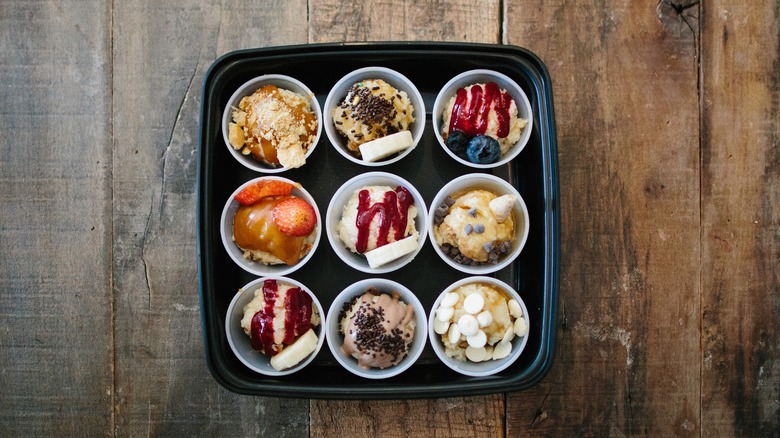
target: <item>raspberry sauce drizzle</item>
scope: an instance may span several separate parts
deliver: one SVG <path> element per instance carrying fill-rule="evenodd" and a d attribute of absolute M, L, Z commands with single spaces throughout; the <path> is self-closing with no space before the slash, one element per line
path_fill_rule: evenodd
<path fill-rule="evenodd" d="M 253 349 L 261 351 L 270 356 L 272 356 L 278 353 L 278 349 L 274 342 L 274 329 L 273 325 L 274 315 L 274 307 L 278 290 L 278 286 L 275 280 L 266 280 L 263 285 L 263 297 L 265 306 L 253 316 L 251 323 L 251 345 Z"/>
<path fill-rule="evenodd" d="M 255 313 L 251 321 L 251 334 L 250 339 L 252 348 L 272 357 L 280 352 L 280 346 L 274 342 L 274 323 L 276 303 L 278 295 L 278 285 L 276 280 L 266 280 L 263 285 L 264 308 Z M 296 286 L 288 290 L 284 304 L 285 314 L 284 325 L 285 331 L 284 344 L 289 344 L 311 328 L 312 299 L 306 292 Z"/>
<path fill-rule="evenodd" d="M 409 190 L 402 186 L 398 186 L 395 190 L 386 192 L 382 201 L 371 205 L 371 199 L 370 192 L 366 189 L 361 190 L 358 195 L 358 212 L 356 220 L 357 233 L 356 250 L 360 253 L 366 253 L 370 232 L 370 226 L 375 216 L 378 216 L 377 248 L 389 243 L 389 234 L 392 227 L 394 241 L 401 240 L 405 234 L 409 207 L 415 203 Z"/>
<path fill-rule="evenodd" d="M 493 82 L 488 82 L 482 86 L 478 84 L 471 87 L 469 92 L 466 88 L 457 89 L 455 102 L 453 106 L 450 121 L 449 132 L 462 131 L 471 137 L 485 133 L 487 129 L 491 107 L 495 113 L 498 127 L 496 134 L 498 138 L 505 138 L 509 132 L 509 110 L 512 100 L 506 91 L 501 91 L 497 84 Z"/>
<path fill-rule="evenodd" d="M 299 337 L 311 328 L 312 298 L 305 292 L 298 287 L 288 290 L 286 302 L 285 303 L 285 336 L 283 342 L 286 344 L 291 344 Z"/>

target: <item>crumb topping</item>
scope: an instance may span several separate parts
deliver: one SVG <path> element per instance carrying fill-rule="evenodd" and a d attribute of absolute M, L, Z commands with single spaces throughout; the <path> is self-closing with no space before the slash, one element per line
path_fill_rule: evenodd
<path fill-rule="evenodd" d="M 290 168 L 299 167 L 305 163 L 305 154 L 314 141 L 318 122 L 307 100 L 297 93 L 270 85 L 266 85 L 252 94 L 241 99 L 237 108 L 233 110 L 233 122 L 229 127 L 229 140 L 232 146 L 246 155 L 251 153 L 257 158 L 270 164 L 279 164 Z"/>

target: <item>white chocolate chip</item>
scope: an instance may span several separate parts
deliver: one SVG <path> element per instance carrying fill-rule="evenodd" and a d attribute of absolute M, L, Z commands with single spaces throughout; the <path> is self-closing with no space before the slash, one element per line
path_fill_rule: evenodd
<path fill-rule="evenodd" d="M 478 313 L 483 310 L 484 304 L 484 299 L 482 295 L 478 293 L 472 293 L 465 298 L 463 305 L 464 310 L 468 313 L 473 315 Z"/>
<path fill-rule="evenodd" d="M 477 315 L 477 319 L 480 327 L 482 328 L 486 327 L 492 323 L 493 321 L 493 316 L 491 312 L 486 310 L 484 311 L 483 311 Z"/>
<path fill-rule="evenodd" d="M 484 331 L 480 330 L 475 334 L 467 337 L 468 346 L 476 348 L 480 348 L 485 346 L 487 342 L 487 337 Z"/>
<path fill-rule="evenodd" d="M 440 307 L 453 307 L 458 302 L 459 298 L 460 297 L 458 293 L 452 292 L 448 292 L 443 298 L 440 304 Z"/>
<path fill-rule="evenodd" d="M 452 317 L 454 313 L 454 308 L 450 307 L 443 307 L 445 308 L 440 307 L 436 312 L 436 319 L 443 322 L 449 322 Z"/>
<path fill-rule="evenodd" d="M 507 304 L 508 304 L 508 307 L 510 315 L 516 318 L 519 318 L 523 316 L 522 308 L 517 300 L 513 299 L 510 299 Z"/>
<path fill-rule="evenodd" d="M 434 319 L 433 324 L 434 331 L 438 334 L 441 335 L 447 332 L 449 328 L 450 324 L 448 321 L 442 321 L 438 319 Z"/>
<path fill-rule="evenodd" d="M 459 329 L 457 324 L 451 324 L 447 333 L 449 342 L 454 345 L 458 343 L 460 341 L 461 333 Z"/>
<path fill-rule="evenodd" d="M 457 325 L 459 329 L 460 333 L 467 337 L 476 334 L 479 330 L 479 325 L 477 319 L 472 315 L 467 314 L 461 316 L 458 320 Z"/>
<path fill-rule="evenodd" d="M 493 359 L 496 360 L 502 359 L 508 356 L 512 349 L 512 344 L 507 342 L 501 342 L 494 346 Z"/>
<path fill-rule="evenodd" d="M 489 202 L 489 208 L 493 214 L 496 219 L 497 223 L 503 223 L 511 214 L 515 201 L 516 201 L 515 196 L 509 194 L 498 197 L 494 199 Z"/>
<path fill-rule="evenodd" d="M 485 347 L 475 348 L 470 346 L 467 347 L 465 352 L 467 359 L 473 362 L 480 362 L 488 358 L 489 358 Z"/>
<path fill-rule="evenodd" d="M 519 317 L 517 320 L 516 318 L 513 328 L 514 333 L 519 337 L 521 337 L 526 335 L 528 331 L 528 326 L 526 321 L 524 317 Z"/>
<path fill-rule="evenodd" d="M 515 335 L 513 328 L 513 326 L 509 326 L 506 330 L 502 339 L 501 342 L 510 342 L 514 339 Z"/>

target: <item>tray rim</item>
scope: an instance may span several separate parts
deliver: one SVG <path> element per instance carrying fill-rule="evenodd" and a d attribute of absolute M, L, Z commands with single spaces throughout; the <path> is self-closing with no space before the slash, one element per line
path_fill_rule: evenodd
<path fill-rule="evenodd" d="M 513 392 L 529 388 L 540 382 L 548 373 L 554 361 L 557 339 L 557 321 L 559 294 L 560 226 L 559 192 L 557 154 L 557 138 L 551 78 L 546 66 L 538 56 L 524 47 L 500 44 L 413 41 L 405 42 L 353 42 L 302 44 L 239 49 L 227 53 L 216 59 L 206 71 L 201 84 L 197 144 L 196 207 L 196 254 L 198 267 L 197 276 L 202 337 L 207 367 L 217 382 L 227 389 L 240 394 L 312 399 L 402 399 L 431 398 Z M 545 101 L 547 109 L 547 129 L 539 132 L 542 140 L 543 175 L 547 177 L 543 183 L 545 228 L 551 231 L 544 236 L 545 251 L 542 306 L 543 337 L 540 352 L 525 372 L 518 373 L 507 383 L 505 378 L 477 378 L 455 387 L 447 383 L 424 384 L 392 388 L 383 387 L 380 382 L 368 382 L 361 391 L 348 388 L 310 386 L 286 387 L 283 382 L 271 384 L 243 384 L 232 376 L 224 375 L 213 361 L 214 348 L 208 335 L 204 291 L 204 275 L 209 275 L 210 270 L 203 256 L 204 246 L 210 247 L 210 243 L 201 241 L 205 232 L 201 212 L 205 210 L 202 190 L 205 186 L 202 161 L 206 110 L 204 103 L 207 92 L 216 72 L 230 63 L 250 55 L 254 57 L 310 54 L 328 52 L 341 53 L 367 51 L 374 52 L 396 52 L 405 50 L 412 52 L 491 52 L 495 54 L 522 58 L 533 67 L 541 80 L 539 95 Z"/>

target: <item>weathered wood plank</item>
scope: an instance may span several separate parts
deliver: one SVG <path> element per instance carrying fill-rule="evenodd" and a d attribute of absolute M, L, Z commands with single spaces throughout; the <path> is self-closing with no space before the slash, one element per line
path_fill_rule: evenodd
<path fill-rule="evenodd" d="M 557 354 L 551 374 L 539 386 L 507 398 L 508 437 L 524 434 L 609 436 L 616 435 L 699 435 L 699 298 L 700 294 L 698 110 L 697 97 L 697 26 L 678 25 L 679 15 L 659 18 L 655 2 L 609 1 L 536 2 L 513 0 L 507 2 L 507 42 L 531 48 L 547 63 L 553 79 L 559 146 L 562 230 L 560 315 Z"/>
<path fill-rule="evenodd" d="M 310 2 L 309 42 L 403 40 L 465 41 L 497 43 L 501 41 L 500 2 L 462 1 L 444 3 L 400 2 L 384 2 L 378 1 L 354 2 L 317 0 Z M 355 436 L 504 436 L 504 395 L 489 396 L 434 400 L 360 402 L 356 401 L 311 401 L 311 436 L 342 436 L 346 433 Z"/>
<path fill-rule="evenodd" d="M 195 242 L 195 213 L 196 147 L 200 84 L 207 67 L 224 52 L 238 48 L 306 42 L 306 1 L 265 2 L 251 6 L 194 0 L 174 3 L 149 1 L 115 3 L 114 24 L 114 260 L 116 308 L 116 387 L 117 434 L 122 436 L 171 435 L 225 436 L 242 435 L 302 436 L 307 431 L 308 405 L 305 401 L 238 396 L 220 387 L 206 369 L 201 336 L 196 277 Z"/>
<path fill-rule="evenodd" d="M 396 1 L 369 0 L 360 2 L 337 0 L 311 0 L 309 4 L 309 42 L 382 41 L 459 41 L 494 43 L 501 43 L 501 13 L 499 1 L 461 0 L 442 2 L 421 2 L 412 0 Z"/>
<path fill-rule="evenodd" d="M 362 402 L 344 401 L 312 402 L 311 438 L 338 436 L 345 437 L 444 437 L 448 438 L 465 437 L 495 437 L 504 436 L 503 412 L 504 400 L 503 394 L 485 396 L 449 398 L 423 401 L 366 401 Z"/>
<path fill-rule="evenodd" d="M 110 47 L 108 43 L 110 10 L 104 1 L 31 2 L 11 0 L 0 7 L 0 165 L 0 349 L 0 436 L 98 436 L 112 433 L 112 391 L 111 246 Z"/>
<path fill-rule="evenodd" d="M 763 0 L 750 2 L 709 1 L 703 17 L 702 52 L 702 315 L 703 382 L 702 387 L 702 436 L 777 436 L 780 424 L 780 282 L 780 0 Z"/>

